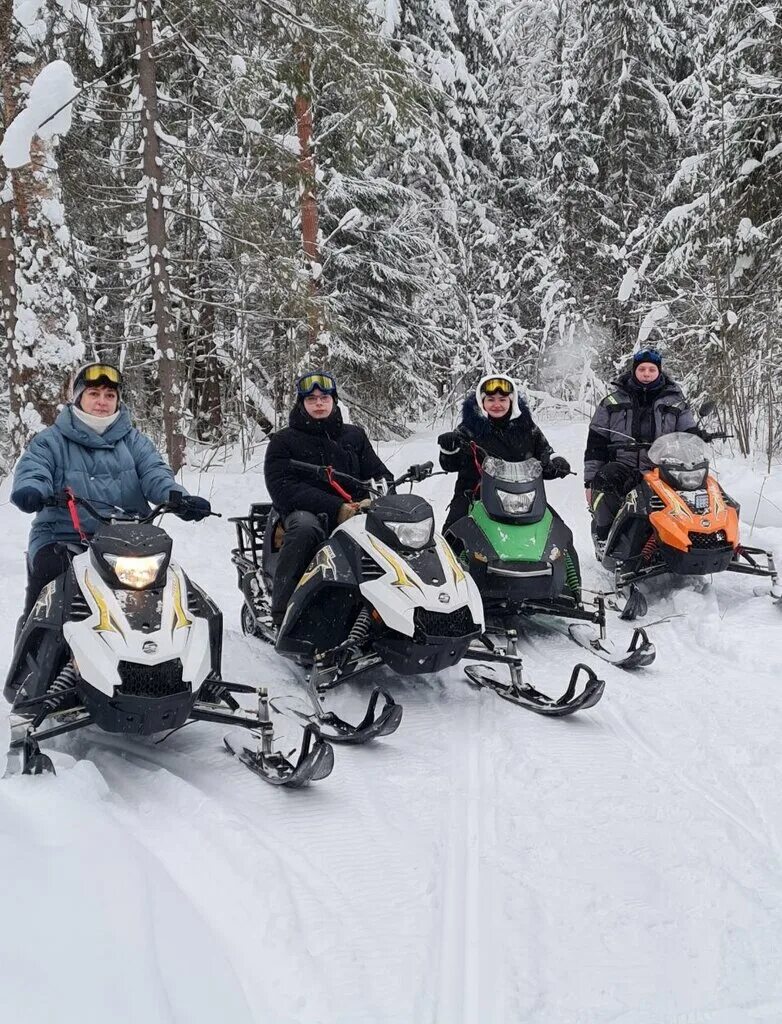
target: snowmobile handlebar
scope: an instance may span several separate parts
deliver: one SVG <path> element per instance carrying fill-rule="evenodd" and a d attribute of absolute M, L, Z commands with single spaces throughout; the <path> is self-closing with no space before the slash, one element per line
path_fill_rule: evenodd
<path fill-rule="evenodd" d="M 168 513 L 178 514 L 181 508 L 181 501 L 182 493 L 178 491 L 171 491 L 168 500 L 152 508 L 148 514 L 129 512 L 121 507 L 107 503 L 98 502 L 113 510 L 108 514 L 99 511 L 91 501 L 66 490 L 45 500 L 44 507 L 67 508 L 73 504 L 83 507 L 94 519 L 105 524 L 118 521 L 131 522 L 142 524 L 150 523 L 159 516 Z M 221 513 L 209 512 L 209 516 L 221 517 Z"/>
<path fill-rule="evenodd" d="M 376 496 L 382 496 L 383 492 L 377 486 L 377 480 L 362 480 L 349 474 L 334 470 L 333 467 L 299 461 L 291 460 L 290 465 L 296 469 L 312 473 L 319 479 L 329 482 L 333 478 L 357 485 Z M 391 482 L 393 487 L 409 482 L 421 482 L 433 474 L 433 462 L 411 465 L 406 473 Z"/>

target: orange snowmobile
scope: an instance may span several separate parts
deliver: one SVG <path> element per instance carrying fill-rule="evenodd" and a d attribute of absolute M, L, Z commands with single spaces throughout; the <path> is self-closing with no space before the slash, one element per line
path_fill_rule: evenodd
<path fill-rule="evenodd" d="M 628 598 L 620 617 L 631 620 L 647 612 L 647 600 L 636 585 L 640 582 L 662 575 L 699 576 L 728 571 L 769 578 L 774 599 L 782 598 L 772 553 L 741 544 L 739 534 L 739 505 L 727 495 L 709 469 L 709 453 L 703 438 L 691 433 L 671 433 L 659 438 L 644 452 L 652 468 L 643 473 L 641 481 L 627 496 L 611 527 L 602 557 L 602 565 L 615 571 L 617 593 Z M 621 448 L 641 451 L 641 447 L 631 442 Z M 708 440 L 723 438 L 725 434 L 710 434 Z"/>

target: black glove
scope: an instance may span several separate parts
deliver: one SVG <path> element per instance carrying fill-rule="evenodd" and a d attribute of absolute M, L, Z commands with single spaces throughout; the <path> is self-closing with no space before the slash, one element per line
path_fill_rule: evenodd
<path fill-rule="evenodd" d="M 453 453 L 460 448 L 464 439 L 462 435 L 459 431 L 449 431 L 438 436 L 438 444 L 442 450 L 449 454 Z"/>
<path fill-rule="evenodd" d="M 23 487 L 12 493 L 11 499 L 14 504 L 23 511 L 30 514 L 36 513 L 42 510 L 45 503 L 45 498 L 37 488 L 31 487 Z"/>
<path fill-rule="evenodd" d="M 560 456 L 556 456 L 544 467 L 543 474 L 543 478 L 549 480 L 563 478 L 569 475 L 571 471 L 570 465 L 567 460 Z"/>
<path fill-rule="evenodd" d="M 593 490 L 609 493 L 619 497 L 624 497 L 638 482 L 641 478 L 642 474 L 636 469 L 617 462 L 610 462 L 599 468 L 594 477 L 592 483 Z"/>
<path fill-rule="evenodd" d="M 184 521 L 199 521 L 209 516 L 211 512 L 211 506 L 209 501 L 203 497 L 190 495 L 182 495 L 181 500 L 174 513 Z"/>

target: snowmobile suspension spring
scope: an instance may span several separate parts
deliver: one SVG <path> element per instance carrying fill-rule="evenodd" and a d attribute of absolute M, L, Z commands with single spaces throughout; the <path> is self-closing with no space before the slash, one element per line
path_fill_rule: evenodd
<path fill-rule="evenodd" d="M 566 577 L 566 585 L 572 592 L 577 601 L 580 599 L 581 588 L 579 575 L 574 562 L 569 551 L 565 555 Z"/>
<path fill-rule="evenodd" d="M 649 537 L 642 550 L 641 556 L 644 563 L 649 563 L 654 555 L 657 541 L 655 534 Z"/>
<path fill-rule="evenodd" d="M 73 664 L 68 664 L 62 670 L 46 691 L 41 710 L 33 722 L 33 726 L 37 728 L 46 717 L 56 710 L 74 688 L 78 677 L 78 672 Z"/>
<path fill-rule="evenodd" d="M 371 617 L 369 612 L 366 608 L 362 608 L 351 629 L 345 646 L 352 647 L 359 647 L 363 645 L 369 636 L 371 625 Z"/>

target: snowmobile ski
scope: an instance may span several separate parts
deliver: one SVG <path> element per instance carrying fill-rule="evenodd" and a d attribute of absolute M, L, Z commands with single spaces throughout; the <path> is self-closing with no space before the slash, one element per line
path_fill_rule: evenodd
<path fill-rule="evenodd" d="M 378 737 L 390 735 L 397 730 L 402 719 L 403 709 L 402 705 L 396 703 L 390 693 L 375 687 L 371 696 L 364 716 L 360 723 L 355 726 L 338 716 L 335 712 L 320 708 L 321 695 L 312 696 L 313 702 L 317 701 L 318 711 L 313 710 L 297 698 L 277 698 L 272 702 L 273 708 L 281 713 L 295 716 L 305 723 L 320 737 L 329 743 L 350 744 L 362 744 Z M 385 700 L 379 713 L 376 713 L 378 702 L 381 697 Z"/>
<path fill-rule="evenodd" d="M 643 627 L 635 627 L 627 652 L 616 651 L 613 642 L 594 634 L 589 626 L 582 624 L 570 624 L 566 635 L 581 647 L 608 663 L 628 671 L 650 666 L 656 658 L 656 650 Z"/>
<path fill-rule="evenodd" d="M 573 669 L 567 689 L 559 698 L 550 697 L 527 683 L 504 682 L 495 676 L 492 666 L 466 666 L 465 671 L 471 681 L 480 688 L 489 688 L 501 698 L 540 715 L 551 717 L 563 717 L 596 705 L 603 695 L 605 683 L 595 675 L 592 669 L 583 664 L 577 664 Z M 579 677 L 582 672 L 586 674 L 587 680 L 583 690 L 576 696 Z"/>
<path fill-rule="evenodd" d="M 312 727 L 307 727 L 304 731 L 301 749 L 295 764 L 289 760 L 289 755 L 271 749 L 271 738 L 265 729 L 250 733 L 257 741 L 255 748 L 247 746 L 248 732 L 238 729 L 224 736 L 225 748 L 255 774 L 270 784 L 299 788 L 311 782 L 326 778 L 332 772 L 334 761 L 333 748 L 318 735 Z"/>
<path fill-rule="evenodd" d="M 483 649 L 474 644 L 468 651 L 467 657 L 474 660 L 507 665 L 510 671 L 510 682 L 505 682 L 500 679 L 491 665 L 466 666 L 465 673 L 474 685 L 492 690 L 501 698 L 535 713 L 550 717 L 564 717 L 578 711 L 594 706 L 602 697 L 605 684 L 590 667 L 582 663 L 574 665 L 569 683 L 564 693 L 558 699 L 542 693 L 523 679 L 523 661 L 518 651 L 518 638 L 514 629 L 503 633 L 507 644 L 504 648 L 494 642 L 486 632 L 479 641 Z M 580 678 L 583 674 L 586 678 L 583 689 L 577 693 Z"/>

